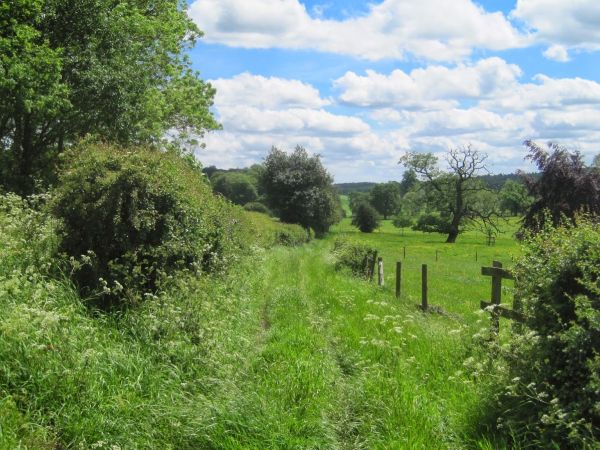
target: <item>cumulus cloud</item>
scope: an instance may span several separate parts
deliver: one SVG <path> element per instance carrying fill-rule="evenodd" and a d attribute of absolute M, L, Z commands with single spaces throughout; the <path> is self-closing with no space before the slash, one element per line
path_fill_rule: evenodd
<path fill-rule="evenodd" d="M 597 154 L 600 141 L 600 83 L 580 78 L 553 78 L 539 74 L 531 81 L 520 81 L 521 69 L 498 58 L 489 58 L 473 64 L 459 64 L 453 67 L 431 66 L 409 72 L 393 71 L 388 74 L 369 72 L 364 75 L 349 73 L 334 82 L 339 92 L 339 101 L 361 111 L 361 116 L 338 113 L 345 110 L 334 99 L 323 99 L 316 88 L 300 81 L 263 77 L 246 73 L 227 79 L 212 80 L 219 90 L 215 103 L 215 113 L 225 129 L 206 135 L 206 149 L 197 153 L 204 164 L 215 164 L 220 167 L 242 167 L 261 161 L 273 144 L 287 150 L 301 144 L 313 152 L 322 154 L 324 162 L 340 182 L 366 180 L 382 181 L 399 178 L 401 170 L 397 164 L 398 157 L 406 150 L 441 152 L 456 146 L 470 144 L 488 153 L 494 170 L 507 172 L 526 167 L 522 143 L 524 139 L 552 140 L 575 146 L 585 154 Z"/>
<path fill-rule="evenodd" d="M 600 3 L 596 0 L 559 1 L 555 0 L 518 0 L 516 7 L 511 13 L 511 17 L 525 22 L 531 29 L 536 39 L 550 44 L 551 46 L 545 53 L 546 57 L 560 61 L 564 61 L 568 58 L 567 49 L 570 48 L 596 51 L 600 49 Z"/>
<path fill-rule="evenodd" d="M 495 57 L 481 60 L 472 65 L 461 64 L 453 68 L 441 66 L 430 66 L 413 70 L 408 74 L 398 69 L 387 75 L 368 70 L 366 76 L 360 76 L 353 72 L 348 72 L 340 78 L 334 81 L 334 85 L 341 91 L 340 97 L 341 101 L 353 105 L 366 107 L 399 106 L 406 109 L 414 108 L 441 109 L 455 106 L 456 102 L 464 98 L 476 99 L 487 98 L 497 92 L 514 86 L 521 73 L 520 67 Z"/>
<path fill-rule="evenodd" d="M 221 106 L 228 105 L 240 105 L 253 106 L 259 108 L 301 107 L 312 108 L 319 108 L 327 105 L 331 102 L 321 98 L 319 91 L 309 84 L 296 80 L 292 80 L 275 77 L 265 77 L 248 73 L 242 73 L 232 78 L 209 80 L 217 90 L 216 102 Z"/>
<path fill-rule="evenodd" d="M 243 48 L 266 48 L 307 49 L 344 54 L 370 60 L 376 60 L 388 58 L 399 59 L 411 54 L 419 58 L 440 61 L 456 61 L 468 57 L 475 48 L 497 50 L 519 47 L 526 44 L 527 38 L 519 33 L 501 12 L 489 13 L 471 0 L 388 0 L 370 6 L 369 13 L 363 16 L 341 20 L 328 20 L 311 17 L 299 0 L 195 0 L 189 11 L 190 16 L 206 33 L 205 41 Z"/>
<path fill-rule="evenodd" d="M 553 60 L 559 62 L 567 62 L 570 60 L 569 56 L 568 51 L 564 46 L 560 45 L 553 45 L 543 52 L 544 57 L 548 59 Z"/>

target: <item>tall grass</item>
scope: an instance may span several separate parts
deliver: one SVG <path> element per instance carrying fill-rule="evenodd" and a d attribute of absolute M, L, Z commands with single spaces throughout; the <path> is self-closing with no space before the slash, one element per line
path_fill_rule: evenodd
<path fill-rule="evenodd" d="M 407 234 L 404 238 L 393 228 L 371 235 L 354 235 L 380 250 L 389 268 L 406 241 L 413 261 L 406 260 L 406 297 L 397 302 L 390 288 L 380 288 L 335 270 L 331 249 L 335 237 L 352 232 L 345 222 L 327 239 L 296 248 L 277 247 L 266 251 L 259 247 L 226 276 L 194 277 L 182 274 L 141 305 L 115 314 L 99 314 L 87 309 L 66 278 L 54 277 L 36 261 L 52 265 L 52 220 L 36 216 L 17 205 L 0 211 L 0 402 L 0 448 L 163 448 L 167 449 L 364 448 L 501 448 L 503 444 L 476 427 L 472 419 L 482 408 L 480 382 L 487 374 L 479 363 L 472 334 L 485 325 L 485 317 L 475 312 L 490 283 L 478 275 L 481 262 L 466 263 L 465 257 L 477 246 L 478 236 L 446 248 L 433 237 Z M 418 286 L 410 270 L 424 261 L 432 264 L 432 303 L 442 305 L 451 315 L 423 314 L 416 309 Z M 492 249 L 482 249 L 482 258 L 494 259 L 512 248 L 507 241 Z M 432 251 L 438 246 L 445 251 L 435 266 Z"/>

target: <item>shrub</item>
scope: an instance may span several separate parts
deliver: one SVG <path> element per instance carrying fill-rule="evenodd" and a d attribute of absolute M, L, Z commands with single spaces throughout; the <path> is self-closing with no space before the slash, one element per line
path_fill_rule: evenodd
<path fill-rule="evenodd" d="M 87 294 L 102 291 L 102 305 L 106 306 L 116 300 L 138 301 L 143 293 L 156 291 L 162 279 L 178 270 L 204 271 L 210 272 L 225 268 L 238 246 L 236 219 L 233 208 L 224 200 L 214 196 L 199 170 L 175 153 L 140 147 L 125 149 L 103 145 L 84 145 L 66 153 L 65 163 L 53 204 L 53 211 L 62 221 L 60 249 L 70 257 L 76 259 L 83 258 L 83 264 L 78 264 L 73 273 L 75 282 L 82 293 Z"/>
<path fill-rule="evenodd" d="M 272 213 L 267 206 L 259 202 L 250 202 L 248 203 L 247 203 L 243 206 L 246 211 L 249 211 L 262 213 L 267 215 L 272 216 Z"/>
<path fill-rule="evenodd" d="M 343 240 L 335 240 L 333 252 L 336 260 L 335 266 L 336 270 L 340 270 L 346 268 L 350 270 L 354 276 L 365 277 L 369 277 L 377 250 L 367 245 L 362 243 Z"/>
<path fill-rule="evenodd" d="M 379 219 L 377 211 L 368 203 L 360 203 L 357 207 L 352 220 L 352 225 L 356 226 L 361 232 L 370 233 L 379 227 Z"/>
<path fill-rule="evenodd" d="M 244 242 L 251 242 L 260 247 L 268 248 L 275 245 L 294 246 L 298 246 L 307 243 L 312 238 L 302 226 L 283 223 L 264 214 L 258 212 L 248 211 L 243 214 L 243 228 L 247 234 L 244 238 Z"/>
<path fill-rule="evenodd" d="M 599 431 L 600 419 L 600 229 L 585 218 L 578 218 L 578 226 L 547 227 L 536 236 L 527 238 L 525 252 L 514 270 L 517 282 L 516 298 L 520 299 L 526 319 L 524 326 L 515 328 L 515 337 L 507 354 L 509 371 L 509 390 L 502 397 L 506 425 L 515 433 L 531 441 L 532 431 L 542 448 L 592 448 Z"/>

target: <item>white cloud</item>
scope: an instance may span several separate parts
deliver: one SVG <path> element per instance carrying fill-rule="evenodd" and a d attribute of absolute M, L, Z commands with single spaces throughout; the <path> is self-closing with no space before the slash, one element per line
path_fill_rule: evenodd
<path fill-rule="evenodd" d="M 519 33 L 502 13 L 490 13 L 470 0 L 384 0 L 381 4 L 371 5 L 368 15 L 342 20 L 327 20 L 311 17 L 299 0 L 195 0 L 188 13 L 206 34 L 205 41 L 243 48 L 267 48 L 308 49 L 349 55 L 371 60 L 390 58 L 399 59 L 409 53 L 419 58 L 441 61 L 456 61 L 468 57 L 475 48 L 499 50 L 526 45 L 526 38 Z"/>
<path fill-rule="evenodd" d="M 511 17 L 522 20 L 531 28 L 537 39 L 555 46 L 562 46 L 563 49 L 570 48 L 589 50 L 600 50 L 600 3 L 596 0 L 518 0 L 516 7 L 511 13 Z M 546 53 L 564 56 L 560 47 L 556 47 L 553 51 L 551 47 Z"/>
<path fill-rule="evenodd" d="M 243 105 L 264 108 L 296 107 L 317 108 L 329 105 L 330 101 L 321 98 L 318 90 L 309 84 L 296 80 L 292 80 L 273 77 L 265 77 L 248 73 L 243 73 L 229 79 L 222 79 L 210 80 L 211 84 L 217 89 L 216 102 L 219 106 L 228 105 Z"/>
<path fill-rule="evenodd" d="M 570 61 L 568 51 L 564 46 L 560 45 L 553 45 L 543 52 L 544 57 L 548 59 L 553 60 L 559 62 L 566 62 Z"/>
<path fill-rule="evenodd" d="M 349 73 L 335 82 L 344 101 L 359 109 L 365 118 L 328 111 L 336 100 L 324 100 L 314 86 L 294 80 L 261 77 L 246 73 L 229 79 L 216 80 L 220 93 L 215 100 L 215 112 L 225 129 L 206 135 L 206 150 L 199 151 L 199 158 L 205 164 L 215 164 L 220 167 L 242 167 L 261 161 L 273 145 L 291 150 L 297 145 L 304 145 L 309 151 L 322 154 L 324 162 L 340 182 L 366 180 L 382 181 L 399 178 L 402 169 L 396 164 L 399 157 L 405 150 L 444 152 L 449 148 L 470 143 L 489 154 L 490 165 L 494 170 L 507 172 L 526 167 L 522 142 L 526 139 L 551 140 L 578 147 L 585 155 L 597 154 L 600 142 L 600 83 L 580 78 L 552 78 L 538 74 L 532 82 L 519 82 L 520 69 L 497 58 L 490 58 L 471 65 L 460 64 L 454 67 L 430 66 L 407 73 L 395 71 L 387 75 L 369 71 L 364 77 Z"/>
<path fill-rule="evenodd" d="M 455 106 L 459 99 L 479 99 L 489 97 L 499 91 L 505 90 L 515 85 L 522 72 L 518 66 L 509 64 L 499 58 L 482 59 L 473 65 L 461 64 L 453 68 L 441 66 L 431 66 L 414 70 L 409 74 L 397 69 L 387 76 L 368 70 L 365 77 L 349 72 L 334 82 L 335 86 L 342 91 L 340 97 L 341 101 L 357 106 L 370 107 L 395 106 L 406 109 L 416 108 L 421 109 L 444 109 Z"/>

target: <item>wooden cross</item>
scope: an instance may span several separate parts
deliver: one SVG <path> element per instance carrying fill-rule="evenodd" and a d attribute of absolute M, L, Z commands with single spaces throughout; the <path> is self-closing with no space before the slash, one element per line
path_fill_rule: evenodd
<path fill-rule="evenodd" d="M 483 267 L 481 272 L 483 276 L 492 276 L 491 304 L 482 300 L 480 307 L 484 309 L 491 307 L 492 319 L 491 326 L 493 331 L 497 333 L 499 332 L 499 318 L 503 317 L 522 322 L 524 317 L 518 312 L 498 306 L 501 304 L 502 279 L 507 279 L 514 280 L 513 275 L 507 270 L 502 268 L 502 262 L 494 261 L 491 267 Z"/>

